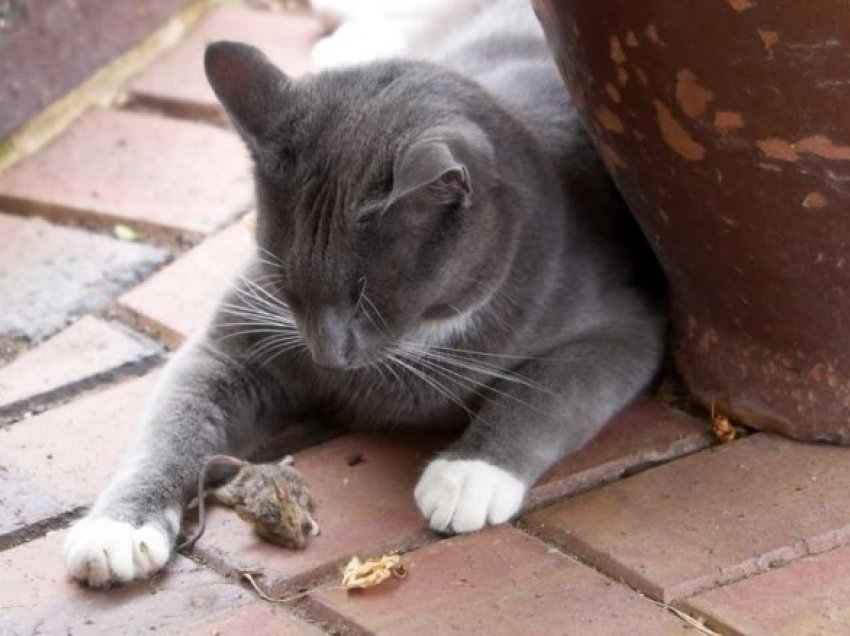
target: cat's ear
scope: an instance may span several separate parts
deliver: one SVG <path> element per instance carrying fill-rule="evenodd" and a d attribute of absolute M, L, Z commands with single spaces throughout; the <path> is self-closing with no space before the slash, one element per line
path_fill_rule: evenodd
<path fill-rule="evenodd" d="M 444 142 L 426 141 L 412 144 L 401 156 L 394 167 L 393 176 L 393 189 L 389 199 L 390 204 L 404 197 L 427 188 L 430 195 L 453 201 L 459 200 L 463 203 L 467 203 L 472 194 L 472 185 L 468 168 L 455 157 Z"/>
<path fill-rule="evenodd" d="M 425 137 L 407 147 L 396 160 L 393 175 L 393 189 L 389 199 L 390 204 L 415 192 L 425 192 L 437 201 L 458 202 L 464 207 L 468 207 L 472 201 L 473 190 L 489 189 L 494 167 L 494 153 L 492 145 L 481 130 L 477 126 L 457 125 L 433 130 Z"/>
<path fill-rule="evenodd" d="M 206 76 L 213 90 L 237 129 L 251 145 L 261 145 L 272 131 L 282 106 L 286 100 L 291 80 L 260 51 L 254 47 L 237 42 L 219 41 L 207 46 L 204 61 Z"/>

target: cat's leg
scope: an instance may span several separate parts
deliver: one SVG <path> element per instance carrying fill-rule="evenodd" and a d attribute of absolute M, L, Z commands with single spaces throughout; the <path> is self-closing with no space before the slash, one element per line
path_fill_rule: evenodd
<path fill-rule="evenodd" d="M 87 515 L 72 527 L 65 544 L 66 565 L 73 577 L 94 587 L 145 578 L 162 568 L 170 557 L 179 529 L 183 505 L 196 491 L 199 473 L 206 458 L 214 454 L 240 454 L 253 446 L 263 434 L 262 421 L 268 405 L 277 395 L 272 380 L 259 371 L 249 370 L 208 345 L 206 340 L 200 338 L 185 346 L 168 365 L 143 418 L 142 427 L 130 451 Z"/>
<path fill-rule="evenodd" d="M 490 524 L 505 523 L 519 511 L 529 488 L 554 463 L 564 455 L 576 451 L 593 438 L 608 421 L 646 387 L 658 368 L 663 346 L 660 323 L 647 315 L 646 319 L 602 325 L 553 351 L 545 358 L 528 361 L 515 371 L 522 379 L 498 382 L 476 417 L 459 440 L 427 466 L 415 490 L 416 502 L 434 530 L 449 532 L 471 532 Z"/>

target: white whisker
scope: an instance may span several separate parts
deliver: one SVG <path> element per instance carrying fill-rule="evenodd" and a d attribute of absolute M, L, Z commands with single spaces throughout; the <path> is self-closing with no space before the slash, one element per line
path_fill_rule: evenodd
<path fill-rule="evenodd" d="M 428 376 L 427 374 L 395 356 L 390 354 L 388 358 L 420 379 L 430 386 L 441 395 L 467 412 L 469 415 L 474 416 L 473 411 L 456 395 L 434 378 Z"/>
<path fill-rule="evenodd" d="M 494 366 L 473 358 L 456 356 L 443 351 L 433 351 L 426 349 L 412 349 L 408 348 L 404 351 L 438 362 L 451 365 L 455 367 L 505 382 L 517 384 L 552 395 L 557 395 L 547 388 L 508 368 Z"/>
<path fill-rule="evenodd" d="M 434 360 L 430 360 L 422 358 L 409 357 L 408 359 L 416 361 L 423 366 L 430 369 L 434 372 L 445 376 L 447 375 L 456 379 L 455 382 L 466 382 L 474 388 L 480 389 L 486 392 L 491 392 L 529 408 L 535 411 L 539 411 L 538 407 L 528 402 L 506 392 L 500 390 L 490 384 L 472 378 L 445 367 Z M 487 397 L 483 394 L 482 397 Z"/>

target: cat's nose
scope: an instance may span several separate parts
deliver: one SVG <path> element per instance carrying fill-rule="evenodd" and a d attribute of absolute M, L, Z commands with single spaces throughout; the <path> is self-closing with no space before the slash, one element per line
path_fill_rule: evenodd
<path fill-rule="evenodd" d="M 344 309 L 334 308 L 326 308 L 317 312 L 312 321 L 312 329 L 307 339 L 312 358 L 315 363 L 321 366 L 333 368 L 350 368 L 354 363 L 357 353 L 357 338 L 352 326 L 352 313 Z"/>

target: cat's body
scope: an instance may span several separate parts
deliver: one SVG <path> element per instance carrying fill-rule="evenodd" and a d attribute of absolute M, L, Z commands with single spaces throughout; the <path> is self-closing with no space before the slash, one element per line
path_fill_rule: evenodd
<path fill-rule="evenodd" d="M 417 47 L 425 47 L 449 24 L 461 23 L 487 0 L 312 0 L 311 5 L 314 13 L 334 31 L 317 43 L 312 54 L 314 66 L 318 69 L 338 68 L 386 58 L 410 55 Z"/>
<path fill-rule="evenodd" d="M 66 550 L 70 572 L 94 586 L 144 577 L 164 565 L 179 527 L 179 514 L 206 456 L 218 453 L 245 454 L 273 426 L 317 415 L 368 426 L 468 424 L 459 440 L 427 467 L 416 489 L 417 504 L 435 529 L 463 532 L 506 521 L 519 510 L 528 487 L 559 457 L 582 446 L 650 381 L 661 358 L 663 323 L 644 292 L 635 286 L 640 243 L 630 244 L 628 216 L 578 122 L 531 11 L 523 0 L 500 0 L 442 42 L 434 54 L 438 62 L 392 61 L 290 81 L 251 48 L 222 42 L 207 50 L 207 75 L 257 162 L 258 250 L 206 332 L 185 346 L 168 368 L 132 453 L 90 514 L 73 529 Z"/>

